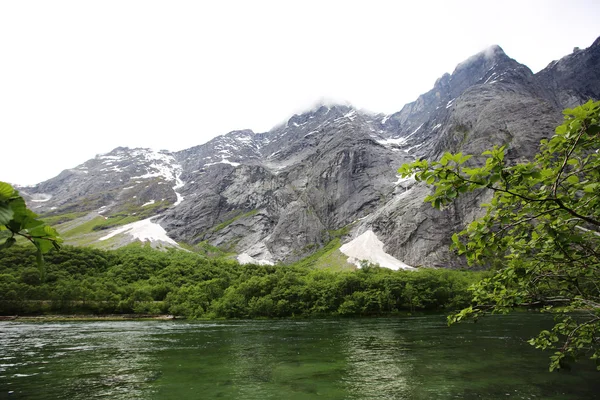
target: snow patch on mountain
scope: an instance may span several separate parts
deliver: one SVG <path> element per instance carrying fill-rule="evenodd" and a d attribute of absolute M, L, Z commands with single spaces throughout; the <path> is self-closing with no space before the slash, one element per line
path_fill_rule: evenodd
<path fill-rule="evenodd" d="M 179 169 L 176 176 L 176 183 L 174 187 L 173 185 L 173 189 L 176 195 L 177 199 L 173 206 L 176 206 L 180 204 L 184 199 L 184 198 L 177 190 L 182 188 L 185 184 L 180 178 L 182 171 L 181 166 L 178 165 Z"/>
<path fill-rule="evenodd" d="M 185 184 L 180 178 L 182 171 L 182 166 L 176 162 L 175 158 L 172 155 L 162 151 L 157 152 L 149 149 L 135 149 L 130 152 L 130 156 L 134 158 L 141 158 L 150 164 L 146 166 L 146 174 L 131 177 L 130 180 L 156 178 L 162 178 L 169 182 L 173 182 L 176 184 L 172 187 L 176 195 L 177 199 L 173 206 L 179 205 L 183 200 L 183 196 L 178 192 Z M 115 157 L 113 156 L 99 156 L 102 157 Z"/>
<path fill-rule="evenodd" d="M 142 152 L 138 151 L 134 151 L 131 155 L 136 156 L 140 155 L 144 157 L 146 161 L 150 162 L 150 164 L 147 168 L 147 173 L 139 176 L 130 177 L 133 179 L 146 179 L 156 177 L 161 177 L 169 181 L 175 181 L 177 170 L 181 168 L 176 162 L 173 156 L 167 154 L 149 151 Z"/>
<path fill-rule="evenodd" d="M 377 140 L 378 143 L 387 147 L 394 146 L 400 146 L 405 144 L 408 140 L 411 137 L 419 131 L 423 125 L 422 123 L 419 127 L 418 127 L 412 132 L 409 135 L 397 138 L 388 138 L 390 139 Z"/>
<path fill-rule="evenodd" d="M 377 140 L 378 143 L 383 145 L 387 147 L 394 145 L 398 146 L 403 144 L 407 141 L 405 137 L 400 137 L 398 138 L 392 138 L 381 140 Z"/>
<path fill-rule="evenodd" d="M 267 265 L 274 265 L 274 263 L 270 261 L 267 260 L 257 259 L 251 256 L 246 253 L 242 253 L 237 256 L 237 261 L 241 264 L 246 264 Z"/>
<path fill-rule="evenodd" d="M 340 247 L 340 251 L 349 257 L 347 261 L 360 267 L 360 262 L 364 260 L 374 264 L 379 264 L 379 266 L 395 270 L 404 269 L 411 270 L 415 269 L 392 256 L 386 253 L 383 249 L 384 244 L 380 241 L 372 230 L 368 230 L 356 238 Z"/>
<path fill-rule="evenodd" d="M 49 201 L 52 197 L 52 195 L 48 194 L 34 194 L 31 199 L 30 201 L 35 202 L 45 202 Z"/>
<path fill-rule="evenodd" d="M 119 155 L 118 156 L 108 155 L 101 155 L 97 157 L 99 158 L 97 159 L 106 160 L 116 160 L 118 161 L 123 160 L 123 157 Z"/>
<path fill-rule="evenodd" d="M 179 247 L 177 243 L 167 235 L 166 231 L 158 223 L 152 222 L 153 217 L 128 224 L 114 230 L 105 236 L 102 237 L 98 240 L 103 241 L 120 234 L 127 234 L 143 242 L 148 241 L 152 243 L 161 242 L 169 244 L 174 246 Z"/>
<path fill-rule="evenodd" d="M 406 139 L 410 138 L 411 137 L 419 131 L 423 125 L 422 123 L 421 125 L 418 126 L 420 127 L 418 127 L 412 132 L 407 136 L 406 135 Z"/>
<path fill-rule="evenodd" d="M 352 110 L 344 115 L 343 117 L 350 119 L 352 122 L 356 117 L 356 110 Z"/>
<path fill-rule="evenodd" d="M 204 166 L 209 166 L 219 164 L 228 164 L 233 166 L 236 167 L 240 165 L 240 163 L 232 162 L 223 156 L 220 157 L 222 157 L 221 161 L 210 163 L 205 164 Z"/>
<path fill-rule="evenodd" d="M 123 172 L 123 169 L 118 166 L 112 166 L 105 168 L 99 170 L 102 172 Z M 83 171 L 86 172 L 88 171 Z"/>

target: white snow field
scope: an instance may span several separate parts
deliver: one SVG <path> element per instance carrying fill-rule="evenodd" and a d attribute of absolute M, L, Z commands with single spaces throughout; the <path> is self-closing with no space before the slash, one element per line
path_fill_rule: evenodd
<path fill-rule="evenodd" d="M 124 233 L 128 234 L 134 238 L 143 242 L 148 241 L 152 243 L 161 242 L 169 244 L 174 246 L 179 247 L 177 243 L 167 235 L 166 231 L 158 224 L 151 221 L 153 217 L 128 224 L 114 230 L 98 240 L 103 241 L 109 239 L 119 234 Z"/>
<path fill-rule="evenodd" d="M 383 249 L 384 244 L 380 241 L 372 230 L 368 230 L 356 238 L 340 247 L 340 251 L 349 257 L 347 261 L 360 267 L 360 262 L 364 260 L 374 264 L 379 264 L 379 266 L 395 270 L 404 269 L 413 270 L 414 268 L 386 253 Z"/>

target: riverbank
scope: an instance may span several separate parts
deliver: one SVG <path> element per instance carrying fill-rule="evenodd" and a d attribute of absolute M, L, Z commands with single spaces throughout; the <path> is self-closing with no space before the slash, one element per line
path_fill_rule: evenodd
<path fill-rule="evenodd" d="M 96 315 L 91 314 L 87 315 L 82 315 L 74 314 L 72 315 L 44 315 L 22 316 L 0 316 L 0 321 L 29 322 L 57 322 L 80 321 L 130 321 L 134 320 L 138 321 L 157 320 L 169 320 L 180 319 L 172 315 L 167 315 L 163 314 L 159 315 L 149 314 L 118 314 Z"/>

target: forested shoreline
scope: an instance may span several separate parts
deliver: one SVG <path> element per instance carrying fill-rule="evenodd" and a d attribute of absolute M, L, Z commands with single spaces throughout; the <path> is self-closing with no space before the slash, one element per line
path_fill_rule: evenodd
<path fill-rule="evenodd" d="M 69 246 L 46 254 L 43 269 L 36 265 L 35 249 L 22 246 L 15 246 L 0 252 L 0 315 L 89 314 L 168 314 L 188 318 L 268 318 L 393 315 L 404 312 L 454 310 L 470 305 L 471 296 L 468 287 L 482 278 L 486 273 L 423 268 L 417 271 L 394 271 L 374 266 L 366 266 L 355 271 L 336 271 L 310 268 L 300 265 L 241 265 L 232 260 L 208 258 L 198 254 L 177 250 L 160 251 L 147 246 L 131 246 L 111 251 Z"/>

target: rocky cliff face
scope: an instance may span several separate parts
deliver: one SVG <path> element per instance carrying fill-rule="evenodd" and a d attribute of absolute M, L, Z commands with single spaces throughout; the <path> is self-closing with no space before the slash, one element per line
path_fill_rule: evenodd
<path fill-rule="evenodd" d="M 411 159 L 406 153 L 381 145 L 383 130 L 376 130 L 376 116 L 369 115 L 345 106 L 322 106 L 303 114 L 293 116 L 287 123 L 261 135 L 236 132 L 217 138 L 207 144 L 175 154 L 186 171 L 182 176 L 186 183 L 181 194 L 187 199 L 180 206 L 169 209 L 164 215 L 164 226 L 174 238 L 190 243 L 202 241 L 261 260 L 272 262 L 282 260 L 291 261 L 305 256 L 330 240 L 329 232 L 348 225 L 382 205 L 394 189 L 395 167 Z M 217 158 L 205 158 L 207 147 L 220 152 Z"/>
<path fill-rule="evenodd" d="M 430 189 L 409 179 L 399 180 L 394 171 L 403 163 L 418 158 L 437 159 L 444 151 L 478 154 L 495 144 L 507 145 L 511 160 L 530 158 L 537 150 L 541 138 L 550 136 L 562 117 L 560 110 L 600 96 L 600 39 L 589 48 L 576 51 L 536 74 L 506 55 L 500 47 L 494 46 L 470 58 L 436 81 L 433 89 L 392 115 L 373 115 L 342 105 L 323 105 L 291 118 L 284 124 L 264 133 L 247 130 L 232 132 L 195 147 L 175 153 L 119 148 L 108 154 L 102 155 L 37 186 L 23 189 L 35 211 L 53 214 L 72 212 L 100 212 L 105 216 L 127 213 L 143 216 L 159 215 L 152 220 L 165 228 L 172 239 L 194 245 L 203 242 L 240 255 L 244 261 L 287 262 L 309 255 L 332 239 L 334 230 L 350 229 L 347 241 L 371 230 L 384 244 L 387 252 L 407 264 L 451 267 L 460 266 L 462 261 L 447 253 L 450 234 L 478 215 L 480 199 L 474 196 L 463 198 L 441 213 L 422 203 Z"/>

